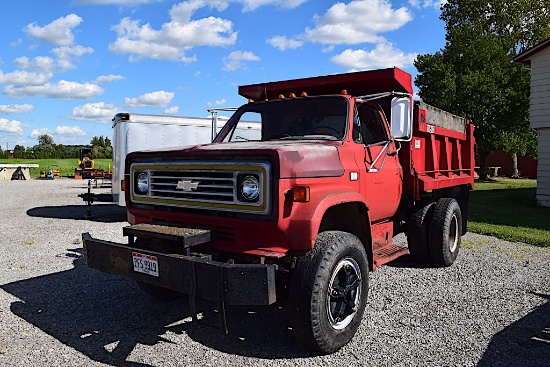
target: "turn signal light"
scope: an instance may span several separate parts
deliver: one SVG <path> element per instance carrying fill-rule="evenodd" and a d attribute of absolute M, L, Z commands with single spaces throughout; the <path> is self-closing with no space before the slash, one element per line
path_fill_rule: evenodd
<path fill-rule="evenodd" d="M 309 202 L 310 200 L 310 188 L 306 186 L 295 186 L 297 187 L 293 187 L 292 191 L 293 199 L 294 202 Z"/>
<path fill-rule="evenodd" d="M 125 191 L 125 181 L 126 180 L 122 179 L 120 184 L 121 184 L 120 190 L 123 191 Z"/>

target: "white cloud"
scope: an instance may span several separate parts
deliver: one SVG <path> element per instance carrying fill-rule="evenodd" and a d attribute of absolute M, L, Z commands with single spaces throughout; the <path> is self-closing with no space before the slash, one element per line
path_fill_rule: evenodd
<path fill-rule="evenodd" d="M 240 3 L 243 7 L 243 11 L 252 11 L 262 6 L 273 5 L 283 8 L 291 9 L 299 6 L 309 0 L 189 0 L 178 4 L 173 7 L 170 13 L 174 20 L 188 22 L 195 11 L 203 7 L 208 7 L 211 9 L 215 9 L 220 12 L 224 11 L 228 7 L 230 3 Z"/>
<path fill-rule="evenodd" d="M 258 61 L 261 59 L 250 51 L 232 51 L 228 56 L 223 59 L 223 70 L 228 71 L 235 71 L 246 67 L 245 61 Z"/>
<path fill-rule="evenodd" d="M 130 108 L 155 107 L 167 107 L 173 98 L 175 94 L 174 92 L 158 91 L 147 93 L 136 98 L 132 98 L 126 97 L 125 102 L 126 106 Z"/>
<path fill-rule="evenodd" d="M 299 40 L 293 39 L 289 39 L 285 36 L 275 36 L 267 40 L 267 44 L 268 43 L 282 51 L 284 51 L 288 49 L 293 49 L 298 48 L 302 46 L 304 42 Z"/>
<path fill-rule="evenodd" d="M 357 50 L 347 49 L 340 54 L 331 58 L 332 62 L 351 71 L 358 70 L 366 70 L 382 68 L 396 67 L 404 68 L 412 65 L 414 60 L 418 55 L 414 53 L 407 54 L 395 48 L 389 43 L 384 44 L 378 44 L 372 51 L 366 51 L 361 49 Z"/>
<path fill-rule="evenodd" d="M 81 136 L 86 136 L 87 134 L 80 127 L 76 126 L 57 126 L 54 131 L 55 131 L 54 135 L 62 135 Z"/>
<path fill-rule="evenodd" d="M 87 133 L 77 126 L 58 126 L 54 129 L 50 129 L 46 128 L 35 129 L 30 133 L 30 137 L 36 139 L 40 136 L 44 134 L 50 135 L 53 139 L 55 143 L 70 144 L 76 144 L 82 137 L 87 135 Z"/>
<path fill-rule="evenodd" d="M 14 98 L 23 98 L 35 96 L 39 96 L 49 98 L 64 99 L 68 100 L 75 99 L 84 99 L 101 94 L 104 92 L 103 88 L 91 83 L 80 83 L 62 80 L 55 83 L 47 83 L 39 85 L 31 85 L 23 86 L 9 85 L 5 87 L 3 93 L 8 96 Z"/>
<path fill-rule="evenodd" d="M 417 8 L 434 8 L 438 10 L 444 5 L 447 3 L 447 0 L 409 0 L 409 3 L 412 7 Z"/>
<path fill-rule="evenodd" d="M 226 104 L 226 100 L 224 99 L 220 100 L 219 100 L 212 102 L 207 102 L 207 106 L 210 107 L 218 107 L 222 106 Z"/>
<path fill-rule="evenodd" d="M 23 41 L 20 37 L 18 40 L 17 38 L 17 40 L 10 43 L 10 47 L 14 47 L 13 48 L 17 47 L 21 45 Z"/>
<path fill-rule="evenodd" d="M 47 134 L 51 136 L 52 135 L 50 130 L 46 128 L 42 128 L 38 129 L 34 129 L 30 134 L 30 137 L 33 138 L 38 138 L 40 135 Z"/>
<path fill-rule="evenodd" d="M 96 78 L 93 82 L 95 84 L 108 84 L 115 81 L 123 80 L 125 76 L 109 74 L 111 75 L 103 75 Z"/>
<path fill-rule="evenodd" d="M 28 126 L 17 120 L 9 120 L 4 118 L 0 118 L 0 132 L 11 134 L 19 135 L 23 135 L 23 132 L 22 127 Z"/>
<path fill-rule="evenodd" d="M 179 111 L 179 106 L 173 106 L 166 108 L 164 111 L 164 113 L 169 114 L 177 114 Z"/>
<path fill-rule="evenodd" d="M 0 84 L 5 84 L 11 86 L 37 86 L 42 85 L 48 81 L 53 75 L 52 73 L 29 72 L 25 70 L 16 70 L 10 73 L 4 74 L 0 69 Z"/>
<path fill-rule="evenodd" d="M 18 68 L 26 70 L 30 70 L 35 72 L 46 73 L 51 73 L 55 68 L 55 64 L 54 60 L 50 57 L 44 56 L 38 56 L 33 58 L 32 60 L 25 56 L 15 58 L 14 63 Z"/>
<path fill-rule="evenodd" d="M 215 9 L 219 12 L 224 11 L 229 5 L 229 1 L 221 0 L 188 0 L 175 5 L 170 9 L 169 13 L 172 21 L 182 23 L 189 23 L 194 12 L 199 9 L 204 7 L 208 7 L 211 9 Z"/>
<path fill-rule="evenodd" d="M 231 21 L 213 17 L 202 19 L 184 22 L 174 20 L 163 24 L 160 30 L 155 30 L 148 24 L 140 26 L 139 22 L 126 18 L 122 19 L 118 25 L 111 27 L 117 34 L 117 39 L 108 46 L 111 51 L 120 54 L 129 54 L 131 62 L 145 58 L 174 61 L 178 60 L 188 63 L 196 61 L 196 57 L 188 57 L 184 53 L 195 46 L 225 46 L 234 44 L 237 38 L 237 33 L 232 31 L 233 25 Z"/>
<path fill-rule="evenodd" d="M 88 103 L 81 106 L 74 107 L 70 119 L 74 120 L 89 121 L 104 123 L 110 122 L 115 114 L 119 112 L 118 108 L 113 104 L 107 104 L 104 102 L 96 102 L 94 103 Z"/>
<path fill-rule="evenodd" d="M 89 47 L 85 47 L 80 45 L 68 47 L 66 46 L 62 47 L 54 48 L 51 52 L 58 57 L 57 61 L 58 65 L 63 72 L 69 70 L 77 68 L 74 64 L 75 58 L 78 58 L 87 53 L 92 53 L 94 52 L 93 48 Z"/>
<path fill-rule="evenodd" d="M 75 138 L 85 136 L 88 134 L 77 126 L 58 126 L 54 129 L 43 128 L 35 129 L 30 133 L 30 137 L 36 139 L 42 135 L 47 134 L 51 136 L 56 143 L 75 143 Z"/>
<path fill-rule="evenodd" d="M 315 16 L 316 27 L 312 29 L 306 28 L 305 33 L 302 37 L 311 42 L 316 42 L 324 44 L 345 44 L 376 43 L 383 42 L 385 39 L 379 34 L 381 33 L 398 29 L 411 20 L 412 20 L 412 15 L 406 7 L 402 7 L 396 10 L 388 0 L 355 0 L 347 4 L 341 3 L 334 4 L 323 16 Z"/>
<path fill-rule="evenodd" d="M 265 5 L 275 5 L 284 8 L 290 9 L 295 8 L 309 0 L 236 0 L 233 2 L 243 3 L 243 11 L 251 11 Z"/>
<path fill-rule="evenodd" d="M 163 0 L 76 0 L 76 4 L 88 5 L 86 4 L 95 5 L 113 5 L 126 6 L 130 7 L 145 4 L 153 3 L 157 2 L 161 2 Z"/>
<path fill-rule="evenodd" d="M 117 33 L 117 39 L 109 45 L 109 50 L 118 54 L 128 54 L 130 61 L 136 61 L 146 58 L 173 61 L 181 61 L 187 63 L 198 61 L 196 56 L 186 56 L 187 52 L 194 47 L 202 46 L 221 47 L 235 44 L 238 33 L 233 31 L 233 23 L 229 20 L 211 16 L 199 19 L 192 19 L 196 11 L 205 7 L 215 9 L 219 12 L 226 10 L 231 3 L 238 3 L 243 5 L 243 11 L 251 11 L 265 5 L 273 5 L 285 8 L 295 8 L 308 0 L 189 0 L 173 5 L 169 12 L 169 21 L 163 24 L 159 29 L 154 29 L 149 23 L 141 25 L 139 21 L 125 18 L 111 29 Z M 84 0 L 97 2 L 100 0 Z"/>
<path fill-rule="evenodd" d="M 29 24 L 22 29 L 29 35 L 42 42 L 59 46 L 71 46 L 74 42 L 74 36 L 72 30 L 80 24 L 84 19 L 73 13 L 63 17 L 61 17 L 42 27 L 39 26 L 35 23 Z"/>
<path fill-rule="evenodd" d="M 34 108 L 35 107 L 31 104 L 14 104 L 10 105 L 0 105 L 0 114 L 5 113 L 26 113 L 31 112 Z"/>

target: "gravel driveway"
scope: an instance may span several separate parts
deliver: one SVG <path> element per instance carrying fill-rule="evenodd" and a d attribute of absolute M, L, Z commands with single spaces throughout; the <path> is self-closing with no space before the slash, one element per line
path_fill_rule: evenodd
<path fill-rule="evenodd" d="M 93 221 L 84 220 L 85 206 L 77 195 L 85 191 L 86 181 L 58 179 L 50 181 L 0 181 L 0 366 L 241 366 L 261 365 L 318 366 L 550 366 L 550 249 L 506 242 L 491 237 L 469 234 L 463 238 L 463 247 L 456 264 L 446 269 L 420 267 L 405 257 L 378 269 L 370 278 L 370 293 L 365 317 L 356 337 L 338 353 L 326 356 L 315 356 L 295 344 L 288 329 L 284 310 L 277 307 L 234 307 L 228 312 L 229 336 L 208 327 L 194 327 L 190 322 L 189 309 L 185 301 L 162 302 L 151 299 L 132 282 L 87 268 L 82 257 L 81 232 L 89 232 L 95 237 L 123 242 L 122 229 L 125 224 L 125 211 L 112 204 L 93 204 Z M 203 304 L 205 322 L 217 320 L 210 304 Z M 107 188 L 97 188 L 94 192 L 108 192 Z"/>

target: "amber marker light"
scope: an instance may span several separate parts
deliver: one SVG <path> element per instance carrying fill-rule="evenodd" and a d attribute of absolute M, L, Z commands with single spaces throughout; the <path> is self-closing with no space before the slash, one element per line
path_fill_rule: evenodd
<path fill-rule="evenodd" d="M 305 92 L 302 92 L 301 95 L 301 97 L 306 97 L 309 95 Z"/>
<path fill-rule="evenodd" d="M 256 102 L 252 99 L 248 99 L 248 103 L 253 103 Z"/>
<path fill-rule="evenodd" d="M 289 97 L 291 98 L 295 98 L 296 96 L 296 94 L 294 93 L 290 93 Z"/>
<path fill-rule="evenodd" d="M 341 92 L 341 94 L 346 95 L 348 94 L 348 91 L 345 89 L 344 88 Z"/>
<path fill-rule="evenodd" d="M 120 183 L 121 185 L 120 189 L 121 191 L 125 191 L 125 181 L 123 178 Z"/>
<path fill-rule="evenodd" d="M 278 98 L 280 99 L 284 99 L 286 97 L 282 94 L 279 94 Z"/>
<path fill-rule="evenodd" d="M 297 186 L 292 188 L 293 200 L 295 202 L 309 202 L 310 200 L 310 188 L 306 186 Z"/>

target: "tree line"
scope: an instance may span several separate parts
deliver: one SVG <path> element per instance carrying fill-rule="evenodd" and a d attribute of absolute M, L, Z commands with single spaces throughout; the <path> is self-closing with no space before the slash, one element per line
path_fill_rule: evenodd
<path fill-rule="evenodd" d="M 21 145 L 17 145 L 10 151 L 3 151 L 0 146 L 0 158 L 6 159 L 10 158 L 23 159 L 57 159 L 80 158 L 80 148 L 92 148 L 92 157 L 97 159 L 102 158 L 112 158 L 113 150 L 111 140 L 107 137 L 99 136 L 94 136 L 91 140 L 89 145 L 71 145 L 55 144 L 53 137 L 48 134 L 43 134 L 38 137 L 38 144 L 31 147 L 25 147 Z"/>

